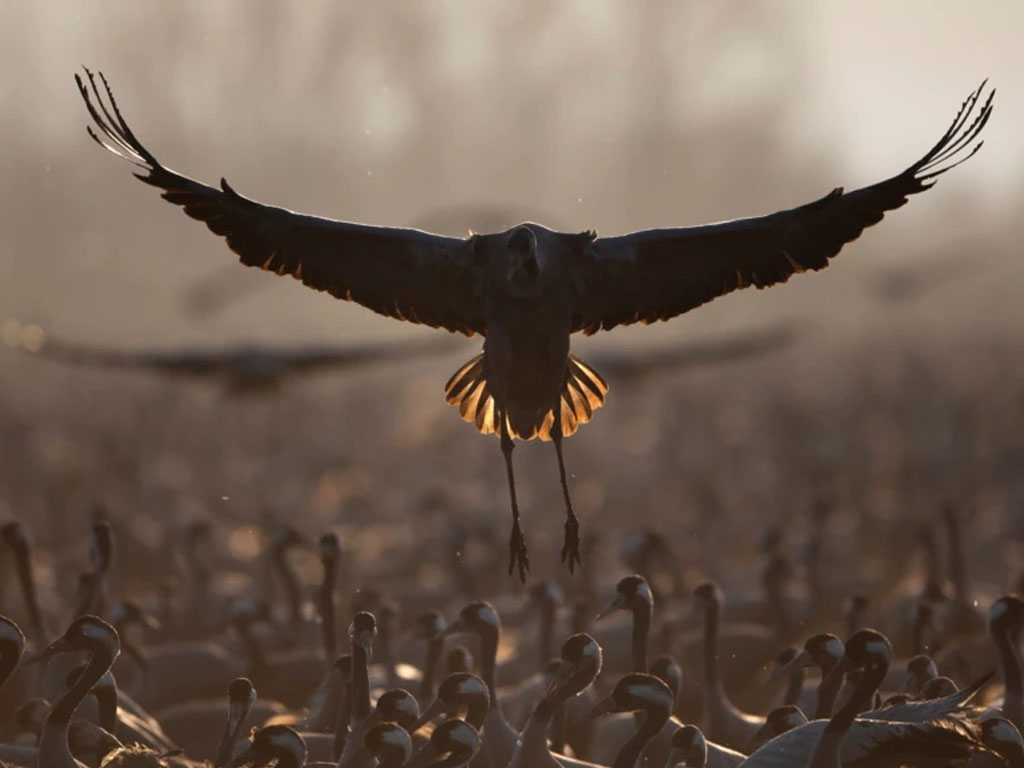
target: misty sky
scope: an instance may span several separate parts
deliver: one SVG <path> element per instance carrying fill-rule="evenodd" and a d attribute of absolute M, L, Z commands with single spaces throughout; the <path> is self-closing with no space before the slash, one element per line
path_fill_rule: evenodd
<path fill-rule="evenodd" d="M 301 210 L 376 223 L 469 228 L 478 213 L 459 218 L 459 206 L 495 207 L 566 229 L 595 227 L 604 233 L 757 214 L 809 201 L 838 185 L 857 186 L 895 174 L 923 153 L 944 130 L 963 97 L 987 75 L 1000 91 L 983 152 L 848 250 L 828 272 L 759 295 L 749 291 L 715 303 L 686 326 L 705 330 L 769 321 L 797 307 L 827 308 L 848 323 L 872 314 L 862 286 L 875 266 L 967 256 L 1001 265 L 943 301 L 961 306 L 1010 305 L 1022 275 L 1011 240 L 1023 200 L 1024 57 L 1018 45 L 1024 10 L 1020 3 L 840 2 L 559 3 L 439 2 L 424 4 L 189 2 L 157 5 L 105 0 L 88 4 L 2 2 L 0 37 L 9 64 L 0 84 L 0 200 L 0 317 L 25 317 L 79 338 L 136 342 L 243 338 L 281 340 L 404 330 L 292 284 L 242 269 L 219 241 L 130 178 L 129 167 L 100 152 L 84 135 L 86 115 L 70 77 L 82 63 L 105 70 L 135 131 L 168 166 L 210 182 L 224 175 L 244 194 Z M 206 320 L 186 316 L 182 297 L 203 281 L 242 286 L 240 299 Z"/>

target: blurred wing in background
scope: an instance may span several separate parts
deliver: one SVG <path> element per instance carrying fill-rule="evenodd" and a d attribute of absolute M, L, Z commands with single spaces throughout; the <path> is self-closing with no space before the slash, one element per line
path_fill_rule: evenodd
<path fill-rule="evenodd" d="M 456 344 L 449 338 L 426 340 L 416 339 L 405 342 L 342 346 L 315 346 L 303 347 L 291 350 L 281 350 L 274 353 L 281 368 L 293 373 L 310 373 L 323 370 L 355 367 L 381 362 L 400 361 L 450 352 L 461 348 L 461 344 Z"/>
<path fill-rule="evenodd" d="M 241 345 L 225 349 L 125 350 L 96 345 L 79 344 L 56 340 L 47 336 L 41 344 L 15 344 L 23 351 L 60 362 L 84 366 L 154 371 L 168 375 L 223 378 L 236 389 L 271 389 L 281 384 L 290 376 L 331 369 L 367 367 L 377 363 L 402 361 L 452 350 L 458 347 L 448 339 L 423 340 L 344 346 L 307 346 L 290 349 L 276 349 L 255 345 Z"/>
<path fill-rule="evenodd" d="M 135 176 L 164 191 L 162 196 L 222 236 L 244 264 L 300 279 L 306 285 L 358 303 L 381 314 L 469 335 L 484 331 L 483 308 L 471 240 L 445 237 L 410 229 L 367 226 L 294 213 L 284 209 L 263 205 L 237 194 L 223 179 L 219 190 L 165 169 L 138 141 L 122 117 L 102 74 L 109 107 L 102 97 L 93 74 L 86 70 L 92 93 L 78 74 L 75 78 L 90 113 L 109 144 L 100 139 L 91 127 L 88 132 L 99 144 L 145 170 Z"/>
<path fill-rule="evenodd" d="M 766 329 L 718 339 L 647 348 L 641 351 L 594 353 L 587 355 L 592 364 L 616 384 L 639 380 L 647 376 L 663 373 L 679 368 L 731 362 L 758 356 L 784 348 L 793 342 L 797 334 L 796 327 L 789 325 L 780 325 Z"/>
<path fill-rule="evenodd" d="M 864 229 L 882 220 L 885 212 L 902 206 L 910 195 L 929 189 L 936 177 L 965 161 L 979 149 L 982 143 L 971 146 L 991 115 L 993 91 L 981 102 L 984 83 L 964 103 L 949 129 L 927 154 L 896 177 L 847 194 L 839 187 L 823 198 L 803 206 L 765 216 L 694 227 L 644 230 L 621 236 L 596 239 L 577 266 L 575 302 L 572 329 L 590 334 L 619 325 L 668 319 L 735 290 L 752 285 L 761 288 L 785 281 L 796 272 L 824 269 L 845 244 L 857 238 Z"/>
<path fill-rule="evenodd" d="M 54 340 L 48 337 L 45 342 L 36 349 L 22 348 L 32 354 L 70 364 L 97 367 L 156 371 L 168 374 L 198 376 L 214 376 L 224 373 L 230 362 L 222 353 L 192 350 L 122 350 L 96 345 L 78 344 Z"/>

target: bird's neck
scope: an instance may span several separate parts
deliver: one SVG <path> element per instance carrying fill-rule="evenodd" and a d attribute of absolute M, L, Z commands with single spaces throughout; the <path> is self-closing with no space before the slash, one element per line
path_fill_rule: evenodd
<path fill-rule="evenodd" d="M 99 713 L 100 726 L 113 735 L 116 729 L 117 721 L 118 695 L 116 685 L 105 685 L 95 687 L 92 692 L 96 699 Z"/>
<path fill-rule="evenodd" d="M 243 714 L 238 711 L 238 705 L 232 701 L 229 705 L 229 713 L 213 764 L 218 768 L 226 766 L 231 759 L 244 718 Z"/>
<path fill-rule="evenodd" d="M 20 546 L 15 549 L 15 562 L 20 588 L 31 625 L 36 641 L 40 643 L 44 641 L 45 632 L 36 594 L 35 585 L 31 567 L 31 550 Z"/>
<path fill-rule="evenodd" d="M 425 657 L 420 688 L 420 697 L 424 702 L 428 702 L 433 698 L 436 674 L 439 663 L 444 650 L 445 638 L 442 634 L 429 640 Z"/>
<path fill-rule="evenodd" d="M 826 719 L 831 717 L 835 702 L 843 683 L 843 674 L 835 660 L 831 660 L 822 667 L 822 676 L 817 688 L 817 697 L 814 719 Z"/>
<path fill-rule="evenodd" d="M 467 722 L 478 730 L 481 730 L 487 717 L 490 706 L 488 702 L 484 701 L 482 697 L 473 696 L 469 701 L 465 718 Z"/>
<path fill-rule="evenodd" d="M 843 740 L 857 715 L 870 707 L 874 695 L 886 675 L 888 665 L 880 662 L 870 665 L 865 671 L 853 694 L 850 698 L 829 721 L 822 733 L 808 764 L 808 768 L 838 768 L 841 764 L 840 754 Z"/>
<path fill-rule="evenodd" d="M 720 681 L 718 665 L 718 642 L 720 611 L 720 606 L 710 603 L 705 609 L 704 622 L 704 671 L 705 695 L 713 694 L 720 689 Z"/>
<path fill-rule="evenodd" d="M 784 705 L 796 705 L 799 701 L 805 680 L 805 673 L 803 669 L 800 669 L 791 676 L 785 694 L 783 702 Z"/>
<path fill-rule="evenodd" d="M 343 754 L 346 746 L 349 732 L 348 726 L 352 718 L 352 712 L 353 708 L 352 699 L 352 690 L 350 682 L 343 682 L 343 694 L 334 735 L 334 757 L 339 758 Z"/>
<path fill-rule="evenodd" d="M 351 721 L 360 722 L 369 716 L 371 709 L 369 675 L 369 653 L 360 643 L 354 643 L 352 649 L 352 714 Z"/>
<path fill-rule="evenodd" d="M 480 645 L 480 664 L 481 678 L 487 686 L 491 697 L 491 707 L 497 707 L 496 686 L 496 662 L 499 639 L 499 629 L 486 625 L 479 630 L 478 634 Z"/>
<path fill-rule="evenodd" d="M 633 670 L 634 673 L 646 673 L 648 669 L 648 648 L 653 609 L 650 603 L 640 599 L 632 610 L 633 620 L 631 645 Z"/>
<path fill-rule="evenodd" d="M 634 768 L 641 754 L 650 741 L 660 733 L 670 716 L 670 710 L 661 708 L 656 709 L 652 708 L 645 711 L 642 724 L 621 749 L 613 764 L 613 768 Z"/>
<path fill-rule="evenodd" d="M 1000 657 L 1005 691 L 1004 695 L 1003 716 L 1012 723 L 1020 730 L 1024 730 L 1024 684 L 1022 680 L 1022 669 L 1020 652 L 1007 631 L 995 633 L 994 640 Z"/>
<path fill-rule="evenodd" d="M 73 714 L 101 677 L 109 670 L 116 656 L 106 649 L 94 650 L 87 665 L 75 682 L 54 706 L 45 721 L 39 741 L 39 766 L 49 766 L 78 765 L 72 757 L 68 745 L 68 727 Z"/>
<path fill-rule="evenodd" d="M 326 558 L 323 563 L 323 580 L 321 585 L 319 607 L 321 622 L 322 639 L 326 663 L 332 664 L 337 655 L 337 641 L 334 598 L 337 570 L 337 563 L 335 558 Z"/>

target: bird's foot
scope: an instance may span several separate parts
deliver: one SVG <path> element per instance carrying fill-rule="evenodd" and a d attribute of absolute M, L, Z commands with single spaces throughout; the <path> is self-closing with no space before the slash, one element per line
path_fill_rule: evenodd
<path fill-rule="evenodd" d="M 519 519 L 515 519 L 509 544 L 509 549 L 510 557 L 508 569 L 508 574 L 511 575 L 517 567 L 521 581 L 525 584 L 526 580 L 526 575 L 530 568 L 528 554 L 525 539 L 521 530 Z"/>
<path fill-rule="evenodd" d="M 581 564 L 580 548 L 579 525 L 578 519 L 574 514 L 567 518 L 564 528 L 564 542 L 561 554 L 561 560 L 563 563 L 568 562 L 570 573 L 574 573 L 575 566 Z"/>

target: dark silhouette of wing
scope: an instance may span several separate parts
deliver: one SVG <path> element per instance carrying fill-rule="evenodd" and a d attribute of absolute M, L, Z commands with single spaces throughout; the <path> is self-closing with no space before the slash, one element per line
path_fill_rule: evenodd
<path fill-rule="evenodd" d="M 86 69 L 89 86 L 76 74 L 76 81 L 90 113 L 106 142 L 90 127 L 89 133 L 100 145 L 143 169 L 136 177 L 162 190 L 164 199 L 182 207 L 187 215 L 204 222 L 211 231 L 223 237 L 244 264 L 299 279 L 306 285 L 345 300 L 352 300 L 381 314 L 469 335 L 484 332 L 483 306 L 471 239 L 448 238 L 412 229 L 377 227 L 314 217 L 260 204 L 235 192 L 223 178 L 219 190 L 183 176 L 161 165 L 134 135 L 120 113 L 110 89 L 101 73 L 106 99 L 101 94 L 94 75 Z"/>
<path fill-rule="evenodd" d="M 744 334 L 738 334 L 725 338 L 674 345 L 664 345 L 654 348 L 646 348 L 640 351 L 614 352 L 587 355 L 589 361 L 604 375 L 619 382 L 635 379 L 680 367 L 692 367 L 744 359 L 780 349 L 793 341 L 796 334 L 795 327 L 784 325 Z"/>
<path fill-rule="evenodd" d="M 310 373 L 322 370 L 347 368 L 381 362 L 398 361 L 452 351 L 462 346 L 449 343 L 449 337 L 441 341 L 436 340 L 432 343 L 421 339 L 384 344 L 339 346 L 312 346 L 289 350 L 281 350 L 273 354 L 282 371 L 301 373 Z"/>
<path fill-rule="evenodd" d="M 897 304 L 915 300 L 933 290 L 954 282 L 969 275 L 977 275 L 984 272 L 984 267 L 979 265 L 976 259 L 965 259 L 959 256 L 937 262 L 930 260 L 926 263 L 907 265 L 896 265 L 881 269 L 867 278 L 871 290 L 879 301 L 888 304 Z"/>
<path fill-rule="evenodd" d="M 277 349 L 255 345 L 243 345 L 221 349 L 143 350 L 119 350 L 115 348 L 71 343 L 47 338 L 46 342 L 35 350 L 22 347 L 28 353 L 70 364 L 100 367 L 156 371 L 164 374 L 198 377 L 222 377 L 241 387 L 258 388 L 278 384 L 290 375 L 334 368 L 353 368 L 381 362 L 396 361 L 452 350 L 456 347 L 449 340 L 428 342 L 418 341 L 342 346 L 309 346 L 292 349 Z"/>
<path fill-rule="evenodd" d="M 188 350 L 126 350 L 90 345 L 83 345 L 48 339 L 38 350 L 29 352 L 47 358 L 73 364 L 100 367 L 143 370 L 153 370 L 165 373 L 199 376 L 214 376 L 226 372 L 232 361 L 222 353 Z"/>
<path fill-rule="evenodd" d="M 885 212 L 902 206 L 909 196 L 927 190 L 937 177 L 969 158 L 980 148 L 981 143 L 971 146 L 991 115 L 993 91 L 982 103 L 983 84 L 964 101 L 950 128 L 924 157 L 893 178 L 846 194 L 839 187 L 825 197 L 803 206 L 765 216 L 687 228 L 656 229 L 594 240 L 575 267 L 572 330 L 590 334 L 619 325 L 668 319 L 735 290 L 752 285 L 762 288 L 786 281 L 793 273 L 823 269 L 845 244 L 857 238 L 864 229 L 882 220 Z"/>

